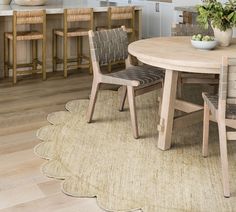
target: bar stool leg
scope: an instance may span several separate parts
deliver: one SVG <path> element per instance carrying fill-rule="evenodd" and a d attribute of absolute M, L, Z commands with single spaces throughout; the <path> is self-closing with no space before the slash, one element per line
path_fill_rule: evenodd
<path fill-rule="evenodd" d="M 10 39 L 7 39 L 7 75 L 9 78 L 9 73 L 10 59 L 11 54 L 10 53 L 10 41 L 11 43 Z"/>
<path fill-rule="evenodd" d="M 77 37 L 77 64 L 78 66 L 81 65 L 82 61 L 81 54 L 82 56 L 82 50 L 81 45 L 82 47 L 81 37 Z"/>
<path fill-rule="evenodd" d="M 38 66 L 38 40 L 36 40 L 35 43 L 35 58 L 36 70 Z"/>
<path fill-rule="evenodd" d="M 111 72 L 112 68 L 112 66 L 110 62 L 108 64 L 108 72 Z"/>
<path fill-rule="evenodd" d="M 36 41 L 34 40 L 33 39 L 31 43 L 32 51 L 32 68 L 33 72 L 35 72 L 37 68 L 37 64 L 36 49 Z"/>
<path fill-rule="evenodd" d="M 13 65 L 12 73 L 13 75 L 13 84 L 16 84 L 17 82 L 17 50 L 16 46 L 17 44 L 16 39 L 13 39 L 12 46 L 12 48 L 13 52 L 12 50 Z"/>
<path fill-rule="evenodd" d="M 63 51 L 63 64 L 64 76 L 66 79 L 68 74 L 67 71 L 67 37 L 64 33 L 64 41 L 63 46 L 64 44 Z"/>
<path fill-rule="evenodd" d="M 9 59 L 8 55 L 9 57 L 8 50 L 9 52 L 8 38 L 6 37 L 6 33 L 4 33 L 4 78 L 8 77 L 8 67 Z"/>
<path fill-rule="evenodd" d="M 46 36 L 47 38 L 46 31 L 46 14 L 44 11 L 43 20 L 43 32 L 42 47 L 42 70 L 43 80 L 46 80 Z"/>
<path fill-rule="evenodd" d="M 53 37 L 52 35 L 52 57 L 53 69 L 52 67 L 53 72 L 56 71 L 57 67 L 56 68 L 57 64 L 56 62 L 57 58 L 57 37 L 55 33 L 55 30 L 53 30 L 52 33 Z"/>
<path fill-rule="evenodd" d="M 42 41 L 42 70 L 43 80 L 46 80 L 46 38 L 45 35 Z"/>

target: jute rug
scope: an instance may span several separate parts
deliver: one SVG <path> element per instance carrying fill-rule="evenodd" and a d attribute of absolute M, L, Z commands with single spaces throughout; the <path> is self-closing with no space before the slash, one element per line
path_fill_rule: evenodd
<path fill-rule="evenodd" d="M 87 125 L 85 117 L 88 104 L 88 100 L 75 100 L 66 104 L 66 111 L 56 112 L 48 115 L 49 125 L 38 130 L 37 137 L 43 141 L 35 147 L 35 154 L 48 160 L 42 167 L 42 172 L 47 176 L 62 180 L 62 191 L 66 194 L 77 197 L 97 197 L 97 203 L 101 208 L 111 211 L 129 211 L 140 209 L 145 212 L 166 211 L 231 211 L 236 210 L 236 190 L 235 145 L 229 143 L 230 172 L 232 196 L 230 199 L 224 199 L 222 191 L 218 140 L 216 124 L 211 127 L 210 147 L 210 155 L 207 159 L 201 156 L 202 123 L 173 133 L 172 148 L 168 151 L 162 151 L 157 148 L 157 110 L 158 106 L 157 99 L 157 92 L 153 92 L 137 97 L 138 121 L 141 138 L 137 140 L 133 139 L 129 112 L 128 108 L 123 112 L 118 112 L 118 99 L 117 92 L 111 91 L 100 91 L 94 115 L 94 122 Z"/>

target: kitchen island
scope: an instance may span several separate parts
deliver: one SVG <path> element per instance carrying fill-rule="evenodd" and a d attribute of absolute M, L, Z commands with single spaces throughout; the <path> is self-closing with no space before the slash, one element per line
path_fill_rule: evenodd
<path fill-rule="evenodd" d="M 14 10 L 33 10 L 44 9 L 46 10 L 47 18 L 47 71 L 50 71 L 52 68 L 52 29 L 59 28 L 63 28 L 63 12 L 65 8 L 93 8 L 94 12 L 94 30 L 98 26 L 107 26 L 107 10 L 109 6 L 134 6 L 133 4 L 131 4 L 113 1 L 112 2 L 108 1 L 84 0 L 79 1 L 77 0 L 48 0 L 47 4 L 43 6 L 19 6 L 14 4 L 8 5 L 0 5 L 0 77 L 4 76 L 3 75 L 3 33 L 8 31 L 12 31 L 12 16 Z M 18 42 L 17 46 L 18 56 L 18 63 L 22 63 L 29 62 L 31 57 L 29 53 L 30 49 L 29 43 L 25 42 Z M 140 36 L 141 28 L 141 7 L 135 4 L 135 23 L 136 36 L 137 40 Z M 73 58 L 76 54 L 76 48 L 75 41 L 71 40 L 69 43 L 68 56 Z M 88 54 L 88 40 L 84 38 L 84 52 Z M 30 30 L 29 26 L 20 26 L 19 29 L 22 30 Z M 62 46 L 59 45 L 59 55 L 63 52 Z M 40 51 L 38 55 L 41 55 Z"/>

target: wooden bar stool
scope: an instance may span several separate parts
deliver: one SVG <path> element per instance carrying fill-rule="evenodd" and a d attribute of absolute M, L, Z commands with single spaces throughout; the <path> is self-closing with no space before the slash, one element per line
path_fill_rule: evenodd
<path fill-rule="evenodd" d="M 88 68 L 90 69 L 90 73 L 92 73 L 92 68 L 90 56 L 91 55 L 87 56 L 83 55 L 82 51 L 83 47 L 83 38 L 84 36 L 88 36 L 88 32 L 89 30 L 93 30 L 93 9 L 91 8 L 86 8 L 80 9 L 65 9 L 64 12 L 63 29 L 53 29 L 53 45 L 52 49 L 53 61 L 53 71 L 56 71 L 57 67 L 57 64 L 63 64 L 64 76 L 66 78 L 68 74 L 68 68 Z M 68 38 L 73 38 L 71 37 L 76 37 L 77 39 L 77 58 L 68 58 Z M 58 37 L 62 37 L 63 39 L 63 59 L 59 59 L 57 49 L 58 47 L 58 40 L 57 42 Z M 88 22 L 88 27 L 86 28 L 77 27 L 73 28 L 68 28 L 68 24 L 73 22 Z M 88 62 L 87 64 L 83 64 L 83 59 L 87 60 Z M 77 64 L 71 64 L 74 63 L 77 62 Z M 69 63 L 70 65 L 67 64 Z"/>
<path fill-rule="evenodd" d="M 46 15 L 45 10 L 35 10 L 31 11 L 13 11 L 13 19 L 12 24 L 13 32 L 4 32 L 4 75 L 5 77 L 9 75 L 9 69 L 13 69 L 13 83 L 15 84 L 17 81 L 17 74 L 36 73 L 41 72 L 44 80 L 46 79 Z M 17 41 L 31 41 L 32 53 L 32 62 L 23 64 L 17 64 Z M 29 25 L 30 27 L 34 25 L 40 25 L 41 31 L 36 30 L 26 31 L 17 31 L 17 25 Z M 37 44 L 38 39 L 42 41 L 42 61 L 38 61 Z M 12 41 L 12 64 L 10 64 L 10 41 Z M 25 70 L 18 70 L 18 68 L 29 68 Z M 38 69 L 38 65 L 42 66 Z"/>

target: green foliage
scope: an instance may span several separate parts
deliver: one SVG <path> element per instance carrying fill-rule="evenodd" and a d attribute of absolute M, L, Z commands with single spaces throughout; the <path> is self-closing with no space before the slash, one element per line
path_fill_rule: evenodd
<path fill-rule="evenodd" d="M 216 0 L 206 0 L 202 5 L 198 5 L 197 7 L 198 15 L 197 20 L 200 25 L 207 29 L 208 28 L 210 23 L 211 23 L 214 28 L 218 28 L 222 31 L 226 31 L 227 29 L 232 28 L 236 26 L 236 0 L 230 0 L 224 4 L 221 3 Z"/>

